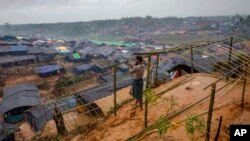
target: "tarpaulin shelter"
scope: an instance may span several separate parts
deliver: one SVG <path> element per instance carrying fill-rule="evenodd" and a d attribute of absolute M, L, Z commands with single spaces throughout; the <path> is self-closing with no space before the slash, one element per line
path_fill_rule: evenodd
<path fill-rule="evenodd" d="M 63 67 L 61 65 L 55 64 L 53 65 L 49 65 L 41 66 L 34 68 L 35 72 L 40 76 L 44 77 L 54 75 L 58 73 L 59 72 L 61 73 L 63 71 Z"/>
<path fill-rule="evenodd" d="M 13 46 L 0 47 L 0 55 L 23 55 L 27 54 L 27 46 L 25 45 L 11 45 Z"/>
<path fill-rule="evenodd" d="M 17 126 L 11 124 L 3 123 L 5 122 L 0 122 L 0 141 L 13 141 L 15 140 L 14 135 L 15 132 L 19 130 Z"/>
<path fill-rule="evenodd" d="M 114 75 L 112 74 L 108 74 L 110 75 L 105 75 L 100 78 L 106 82 L 110 83 L 113 82 L 114 78 Z M 125 76 L 122 72 L 118 72 L 117 71 L 116 76 L 118 79 L 124 77 Z"/>
<path fill-rule="evenodd" d="M 67 57 L 67 60 L 72 61 L 81 61 L 81 59 L 82 59 L 80 54 L 78 53 L 75 53 L 67 55 L 66 59 Z"/>
<path fill-rule="evenodd" d="M 0 104 L 0 113 L 4 115 L 4 121 L 8 123 L 15 123 L 20 122 L 23 118 L 23 112 L 29 108 L 40 104 L 41 102 L 41 100 L 39 92 L 37 87 L 33 84 L 20 84 L 4 88 L 3 91 L 3 98 Z"/>
<path fill-rule="evenodd" d="M 84 65 L 75 66 L 74 68 L 74 72 L 79 75 L 79 74 L 83 74 L 90 73 L 92 72 L 93 66 L 89 64 L 82 64 Z"/>
<path fill-rule="evenodd" d="M 94 40 L 90 40 L 91 42 L 97 45 L 102 46 L 103 45 L 116 46 L 131 47 L 135 46 L 135 44 L 133 43 L 128 43 L 121 41 L 104 41 Z"/>
<path fill-rule="evenodd" d="M 58 51 L 58 53 L 66 54 L 64 53 L 70 53 L 70 51 L 64 46 L 59 46 L 57 47 L 54 48 Z"/>
<path fill-rule="evenodd" d="M 7 35 L 5 36 L 0 37 L 0 40 L 5 41 L 14 41 L 18 39 L 14 36 Z"/>
<path fill-rule="evenodd" d="M 36 56 L 34 55 L 23 55 L 21 56 L 6 56 L 0 57 L 0 65 L 3 67 L 15 66 L 19 66 L 22 65 L 23 61 L 24 62 L 27 64 L 34 64 L 36 60 Z"/>
<path fill-rule="evenodd" d="M 119 65 L 118 66 L 118 70 L 124 73 L 128 72 L 129 67 L 127 66 L 129 65 L 123 64 Z"/>
<path fill-rule="evenodd" d="M 87 105 L 84 107 L 93 114 L 95 114 L 97 111 L 99 114 L 100 109 L 95 103 L 95 101 L 99 100 L 112 94 L 114 90 L 113 85 L 113 83 L 109 83 L 107 84 L 94 89 L 84 92 L 77 94 L 76 94 L 75 98 L 76 96 L 77 101 L 80 101 L 83 105 Z M 129 86 L 132 85 L 132 77 L 127 77 L 127 78 L 117 81 L 116 90 L 120 90 L 121 89 Z"/>
<path fill-rule="evenodd" d="M 40 131 L 48 121 L 52 119 L 54 114 L 54 108 L 52 108 L 48 105 L 44 106 L 46 105 L 41 105 L 39 106 L 38 106 L 34 108 L 27 111 L 26 110 L 25 116 L 26 114 L 26 119 L 31 126 L 35 131 Z"/>
<path fill-rule="evenodd" d="M 91 55 L 87 54 L 85 54 L 85 53 L 81 55 L 81 60 L 86 63 L 90 62 L 91 60 Z"/>
<path fill-rule="evenodd" d="M 10 47 L 10 54 L 13 55 L 22 55 L 27 54 L 27 46 L 23 45 L 14 45 Z"/>

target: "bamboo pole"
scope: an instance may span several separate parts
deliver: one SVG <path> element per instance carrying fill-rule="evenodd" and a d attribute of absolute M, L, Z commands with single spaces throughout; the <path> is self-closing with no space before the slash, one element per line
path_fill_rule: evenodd
<path fill-rule="evenodd" d="M 213 111 L 216 111 L 231 104 L 241 101 L 240 100 L 238 97 L 237 99 L 235 99 L 228 101 L 213 108 Z M 148 130 L 147 133 L 144 134 L 138 137 L 139 136 L 135 136 L 137 137 L 137 140 L 141 140 L 145 138 L 147 136 L 158 131 L 155 130 L 153 129 L 150 129 L 154 131 L 152 131 Z M 194 117 L 199 117 L 209 112 L 207 111 L 209 110 L 206 110 L 193 116 Z M 185 119 L 177 122 L 175 122 L 177 125 L 183 123 L 181 122 L 185 122 L 187 120 Z M 135 140 L 134 137 L 133 139 Z"/>
<path fill-rule="evenodd" d="M 219 124 L 218 127 L 216 135 L 214 141 L 218 141 L 219 136 L 222 122 L 222 116 L 220 116 Z"/>
<path fill-rule="evenodd" d="M 150 78 L 149 79 L 150 74 L 151 60 L 151 56 L 148 56 L 148 62 L 147 73 L 146 88 L 147 90 L 149 88 Z M 148 120 L 147 122 L 148 110 L 148 101 L 146 96 L 145 99 L 145 106 L 144 121 L 144 127 L 147 128 L 147 124 Z"/>
<path fill-rule="evenodd" d="M 193 46 L 190 47 L 190 51 L 191 63 L 191 74 L 193 74 L 194 65 L 193 60 Z"/>
<path fill-rule="evenodd" d="M 246 83 L 246 77 L 244 77 L 243 87 L 242 96 L 241 104 L 241 108 L 244 108 L 244 99 L 245 95 Z M 245 69 L 245 75 L 247 75 L 247 68 L 248 64 L 246 62 Z"/>
<path fill-rule="evenodd" d="M 232 51 L 233 41 L 233 37 L 230 37 L 230 45 L 229 56 L 228 61 L 228 65 L 231 69 L 231 59 Z M 230 79 L 229 78 L 229 76 L 227 76 L 226 80 Z"/>
<path fill-rule="evenodd" d="M 158 78 L 158 68 L 159 64 L 160 54 L 157 54 L 157 57 L 156 68 L 155 67 L 156 71 L 155 76 L 156 74 L 155 78 L 156 76 L 155 81 L 155 86 L 157 84 Z"/>
<path fill-rule="evenodd" d="M 114 81 L 113 79 L 114 83 L 113 81 L 114 85 L 113 84 L 114 87 L 114 115 L 116 115 L 117 102 L 116 101 L 116 74 L 117 70 L 117 66 L 116 64 L 113 68 L 114 74 L 113 73 L 114 77 L 113 76 Z"/>
<path fill-rule="evenodd" d="M 208 141 L 209 141 L 210 135 L 211 122 L 213 109 L 214 101 L 216 87 L 216 83 L 215 82 L 212 86 L 211 90 L 211 94 L 209 108 L 207 120 L 207 124 L 206 128 L 207 126 L 206 132 L 206 136 L 205 140 Z"/>
<path fill-rule="evenodd" d="M 230 69 L 232 70 L 228 72 L 222 76 L 214 82 L 211 84 L 210 84 L 204 88 L 202 89 L 205 90 L 211 86 L 215 83 L 216 83 L 223 79 L 229 75 L 234 71 L 238 69 L 244 65 L 245 64 L 242 64 L 238 66 L 232 69 Z"/>

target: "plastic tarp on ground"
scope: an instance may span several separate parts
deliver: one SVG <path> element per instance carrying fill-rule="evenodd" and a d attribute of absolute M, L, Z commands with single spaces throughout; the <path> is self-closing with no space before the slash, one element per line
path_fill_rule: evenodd
<path fill-rule="evenodd" d="M 27 85 L 19 85 L 12 87 L 10 87 L 4 90 L 4 96 L 0 104 L 0 113 L 3 114 L 11 110 L 19 107 L 34 106 L 39 105 L 41 102 L 41 98 L 38 90 L 36 89 L 32 86 L 29 87 L 29 85 L 33 85 L 31 84 Z M 13 89 L 13 92 L 10 90 Z M 24 88 L 19 88 L 22 87 Z"/>
<path fill-rule="evenodd" d="M 40 131 L 48 121 L 52 119 L 54 114 L 54 109 L 49 107 L 50 106 L 46 106 L 43 105 L 36 107 L 27 111 L 26 114 L 26 118 L 28 119 L 26 119 L 33 129 L 35 129 L 35 131 Z"/>
<path fill-rule="evenodd" d="M 34 68 L 35 72 L 41 76 L 49 76 L 55 73 L 57 73 L 57 72 L 62 70 L 64 68 L 60 65 L 56 64 L 55 65 L 51 65 L 41 66 Z"/>

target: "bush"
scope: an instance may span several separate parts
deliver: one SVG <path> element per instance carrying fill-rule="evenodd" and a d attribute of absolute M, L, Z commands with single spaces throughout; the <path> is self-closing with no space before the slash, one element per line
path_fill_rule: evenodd
<path fill-rule="evenodd" d="M 76 83 L 78 83 L 84 80 L 86 78 L 83 76 L 74 76 L 72 77 L 63 77 L 58 80 L 55 85 L 56 90 L 57 89 L 68 86 L 72 85 Z"/>
<path fill-rule="evenodd" d="M 46 81 L 43 81 L 40 85 L 39 83 L 38 88 L 44 90 L 48 90 L 50 87 L 49 83 L 47 82 L 49 81 L 44 80 Z"/>

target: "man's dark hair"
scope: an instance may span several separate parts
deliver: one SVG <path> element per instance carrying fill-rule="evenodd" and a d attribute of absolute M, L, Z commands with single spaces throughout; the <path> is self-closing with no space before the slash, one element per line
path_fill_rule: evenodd
<path fill-rule="evenodd" d="M 143 62 L 143 58 L 140 56 L 136 56 L 136 60 L 138 60 L 141 64 Z"/>

